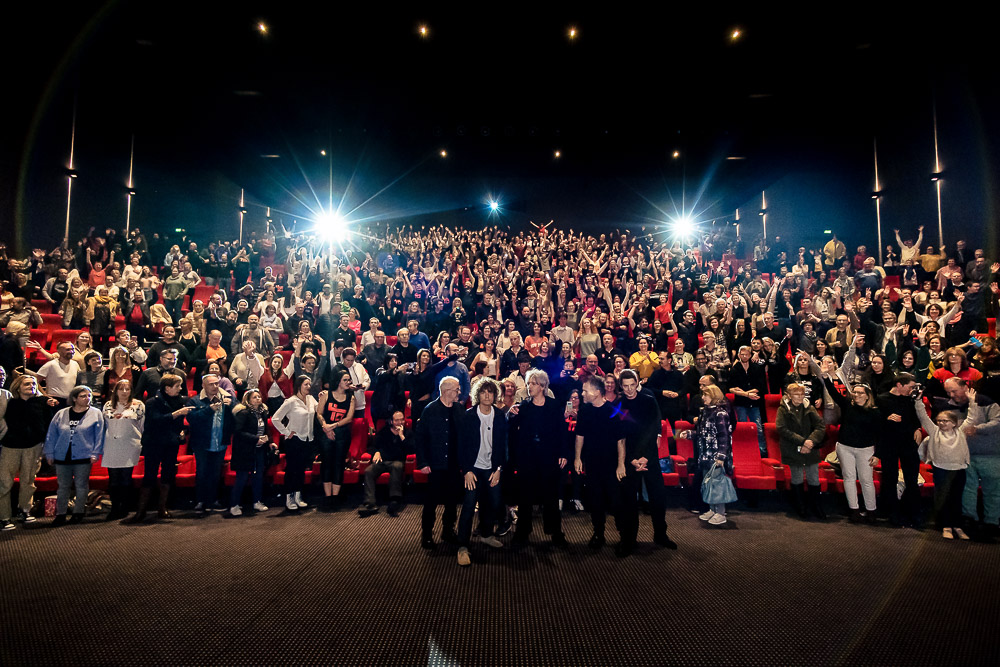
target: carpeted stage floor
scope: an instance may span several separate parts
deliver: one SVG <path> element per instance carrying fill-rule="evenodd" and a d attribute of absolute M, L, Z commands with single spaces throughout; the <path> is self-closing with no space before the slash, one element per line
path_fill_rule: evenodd
<path fill-rule="evenodd" d="M 641 551 L 626 560 L 615 559 L 611 544 L 595 555 L 588 550 L 589 516 L 565 513 L 563 522 L 572 548 L 560 553 L 534 535 L 531 547 L 518 552 L 473 545 L 473 567 L 457 567 L 454 548 L 440 544 L 430 553 L 418 547 L 419 506 L 411 505 L 395 520 L 383 514 L 361 521 L 355 511 L 290 517 L 280 510 L 234 519 L 216 514 L 203 519 L 181 510 L 169 521 L 135 527 L 91 519 L 84 525 L 52 529 L 48 519 L 0 535 L 0 583 L 3 593 L 0 665 L 216 664 L 369 665 L 646 665 L 995 664 L 1000 653 L 1000 545 L 944 541 L 937 532 L 850 525 L 842 518 L 803 524 L 766 502 L 761 509 L 732 512 L 729 526 L 712 529 L 679 508 L 669 511 L 670 533 L 681 547 L 675 552 L 652 547 L 649 520 L 643 516 Z"/>

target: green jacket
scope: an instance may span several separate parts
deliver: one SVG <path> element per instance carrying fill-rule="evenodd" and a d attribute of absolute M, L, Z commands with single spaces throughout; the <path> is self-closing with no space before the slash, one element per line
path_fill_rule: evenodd
<path fill-rule="evenodd" d="M 782 400 L 779 406 L 776 419 L 776 428 L 779 435 L 782 460 L 784 464 L 807 465 L 818 463 L 821 459 L 820 451 L 825 439 L 825 426 L 823 420 L 814 407 L 805 403 L 795 407 L 787 398 Z M 815 444 L 809 453 L 799 453 L 798 449 L 807 438 Z"/>

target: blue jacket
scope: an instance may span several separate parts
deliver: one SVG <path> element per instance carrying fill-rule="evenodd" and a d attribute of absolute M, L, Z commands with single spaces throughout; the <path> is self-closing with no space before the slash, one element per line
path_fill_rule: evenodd
<path fill-rule="evenodd" d="M 455 361 L 453 365 L 447 365 L 438 372 L 434 379 L 432 392 L 431 395 L 432 399 L 438 398 L 440 394 L 439 388 L 441 380 L 447 377 L 454 377 L 459 381 L 460 387 L 460 394 L 458 398 L 458 402 L 464 405 L 469 397 L 471 388 L 470 374 L 466 366 L 461 361 Z"/>
<path fill-rule="evenodd" d="M 222 411 L 222 431 L 220 441 L 216 446 L 212 448 L 212 431 L 213 423 L 216 413 L 204 390 L 196 397 L 190 399 L 187 404 L 194 408 L 187 416 L 187 421 L 190 427 L 189 447 L 193 450 L 218 451 L 225 451 L 229 445 L 235 426 L 232 410 L 235 405 L 235 398 L 220 388 L 219 393 L 222 398 L 230 398 L 232 402 L 228 405 L 223 404 Z"/>
<path fill-rule="evenodd" d="M 72 459 L 79 460 L 102 456 L 106 429 L 106 422 L 102 411 L 94 407 L 89 407 L 72 435 L 69 426 L 71 408 L 65 408 L 57 412 L 50 423 L 43 449 L 43 455 L 58 462 L 65 460 L 72 442 Z"/>

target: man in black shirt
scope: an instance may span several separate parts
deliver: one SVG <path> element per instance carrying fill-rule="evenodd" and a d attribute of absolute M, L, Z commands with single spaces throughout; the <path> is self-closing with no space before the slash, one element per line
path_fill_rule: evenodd
<path fill-rule="evenodd" d="M 734 404 L 738 421 L 749 421 L 756 425 L 759 448 L 762 457 L 767 457 L 767 446 L 764 434 L 761 416 L 764 410 L 764 396 L 767 392 L 766 377 L 763 369 L 759 364 L 750 363 L 751 351 L 748 346 L 742 346 L 737 353 L 737 358 L 730 372 L 728 385 L 729 391 L 735 395 Z"/>
<path fill-rule="evenodd" d="M 382 473 L 389 472 L 389 499 L 388 512 L 390 516 L 396 516 L 402 499 L 404 466 L 408 449 L 412 440 L 412 434 L 404 428 L 405 420 L 403 411 L 395 410 L 392 414 L 390 422 L 381 429 L 370 447 L 371 461 L 365 472 L 365 509 L 358 511 L 364 517 L 377 513 L 375 493 L 376 482 Z"/>
<path fill-rule="evenodd" d="M 439 385 L 440 396 L 425 407 L 416 428 L 416 466 L 427 478 L 422 516 L 422 547 L 427 549 L 434 548 L 433 531 L 438 505 L 444 505 L 442 536 L 443 542 L 458 543 L 455 527 L 457 516 L 457 505 L 462 489 L 458 452 L 458 437 L 459 421 L 464 411 L 457 401 L 460 389 L 459 380 L 450 376 L 442 379 Z"/>
<path fill-rule="evenodd" d="M 880 441 L 876 448 L 876 456 L 881 462 L 881 480 L 879 508 L 882 515 L 896 525 L 907 525 L 916 527 L 918 523 L 919 491 L 917 479 L 919 464 L 918 446 L 922 439 L 921 427 L 916 412 L 912 394 L 917 385 L 915 377 L 908 373 L 898 373 L 895 378 L 894 387 L 888 392 L 878 395 L 876 403 L 884 418 Z M 902 498 L 897 503 L 897 481 L 900 468 L 902 470 L 905 488 Z"/>
<path fill-rule="evenodd" d="M 622 539 L 617 550 L 625 555 L 623 523 L 618 514 L 621 495 L 620 482 L 625 476 L 625 440 L 618 409 L 604 399 L 604 385 L 600 379 L 591 376 L 584 383 L 582 392 L 584 403 L 580 409 L 575 432 L 575 455 L 574 468 L 577 474 L 582 474 L 586 465 L 586 484 L 594 534 L 589 541 L 590 548 L 598 549 L 605 544 L 605 527 L 607 510 L 616 516 L 616 524 Z"/>
<path fill-rule="evenodd" d="M 666 494 L 659 462 L 659 443 L 661 436 L 661 417 L 656 398 L 646 389 L 640 390 L 639 378 L 635 371 L 627 369 L 621 372 L 620 380 L 624 396 L 621 403 L 623 424 L 626 437 L 625 450 L 625 465 L 626 475 L 622 487 L 622 508 L 620 514 L 624 523 L 622 530 L 621 556 L 627 555 L 635 546 L 639 524 L 638 496 L 645 481 L 654 533 L 654 543 L 673 549 L 678 547 L 667 535 L 667 526 L 665 518 Z"/>

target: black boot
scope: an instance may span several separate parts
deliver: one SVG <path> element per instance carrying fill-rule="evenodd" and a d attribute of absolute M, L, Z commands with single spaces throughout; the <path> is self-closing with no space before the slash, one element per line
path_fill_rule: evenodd
<path fill-rule="evenodd" d="M 824 520 L 828 518 L 822 507 L 820 493 L 820 485 L 808 485 L 808 509 L 817 519 Z"/>
<path fill-rule="evenodd" d="M 793 485 L 790 491 L 789 498 L 790 504 L 793 510 L 800 518 L 804 519 L 809 518 L 804 503 L 804 495 L 801 485 Z"/>
<path fill-rule="evenodd" d="M 119 494 L 117 487 L 109 486 L 108 491 L 108 495 L 111 502 L 111 506 L 108 512 L 105 516 L 105 521 L 111 521 L 121 517 L 118 516 L 119 506 L 119 502 L 117 498 Z"/>
<path fill-rule="evenodd" d="M 146 511 L 151 495 L 152 489 L 149 487 L 143 486 L 140 491 L 139 501 L 136 513 L 129 521 L 129 523 L 140 523 L 146 519 Z"/>
<path fill-rule="evenodd" d="M 161 484 L 159 488 L 160 491 L 158 499 L 158 510 L 157 517 L 163 519 L 170 518 L 171 516 L 167 508 L 167 503 L 170 489 L 170 485 Z"/>

